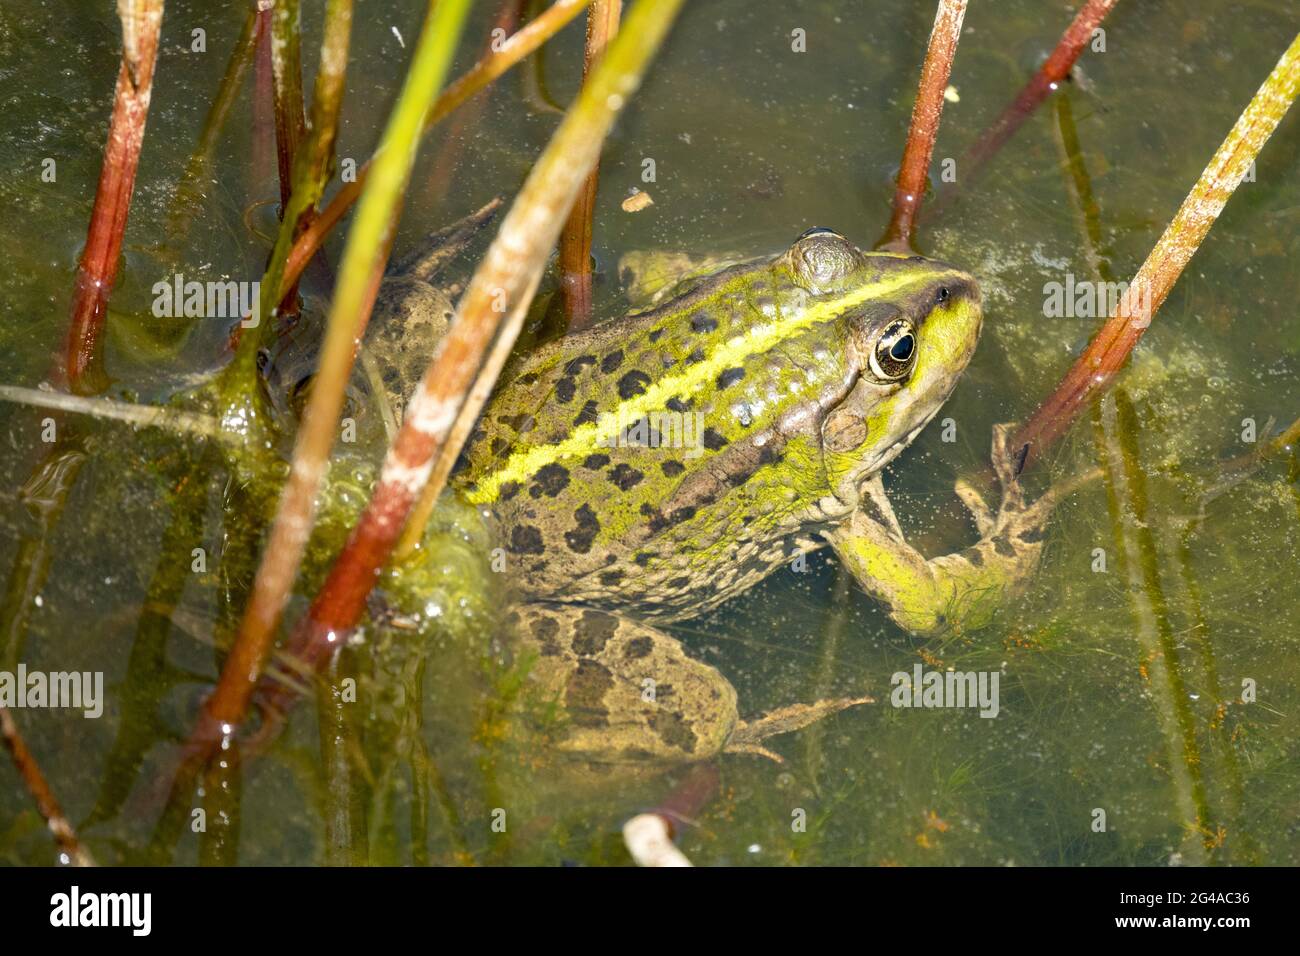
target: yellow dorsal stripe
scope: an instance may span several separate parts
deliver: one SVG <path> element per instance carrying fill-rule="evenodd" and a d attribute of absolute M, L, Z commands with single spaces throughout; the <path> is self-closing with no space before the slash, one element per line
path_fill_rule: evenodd
<path fill-rule="evenodd" d="M 767 351 L 818 323 L 829 320 L 874 298 L 881 298 L 917 282 L 930 280 L 934 276 L 912 273 L 897 275 L 861 286 L 837 298 L 819 302 L 805 309 L 797 318 L 772 320 L 752 326 L 723 344 L 703 361 L 687 367 L 681 373 L 662 378 L 641 394 L 625 400 L 596 422 L 579 426 L 563 442 L 535 446 L 513 454 L 496 470 L 484 476 L 466 498 L 472 505 L 495 501 L 502 485 L 511 482 L 522 482 L 545 466 L 565 458 L 589 454 L 603 440 L 616 437 L 621 426 L 651 412 L 662 411 L 673 396 L 689 396 L 699 383 L 714 379 L 722 370 L 742 364 L 745 357 Z"/>

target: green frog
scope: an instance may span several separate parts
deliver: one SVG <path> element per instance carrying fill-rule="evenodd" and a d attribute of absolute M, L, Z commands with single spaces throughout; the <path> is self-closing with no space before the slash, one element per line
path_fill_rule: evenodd
<path fill-rule="evenodd" d="M 813 227 L 777 254 L 703 270 L 686 265 L 631 284 L 650 307 L 533 349 L 507 366 L 453 474 L 449 492 L 478 511 L 501 547 L 516 603 L 503 623 L 516 648 L 532 656 L 530 687 L 564 714 L 557 748 L 599 762 L 702 759 L 728 750 L 772 754 L 761 742 L 867 698 L 797 704 L 753 721 L 740 721 L 734 688 L 717 670 L 693 659 L 659 625 L 702 614 L 730 600 L 808 552 L 828 546 L 900 626 L 921 637 L 978 627 L 1025 581 L 1039 559 L 1045 520 L 1064 489 L 1028 504 L 1018 483 L 1006 426 L 995 428 L 992 451 L 1002 499 L 991 509 L 973 487 L 959 484 L 957 493 L 973 515 L 981 539 L 959 553 L 927 559 L 907 543 L 881 481 L 881 471 L 909 445 L 944 404 L 973 355 L 982 325 L 980 290 L 970 274 L 921 256 L 865 251 L 831 229 Z M 420 279 L 400 275 L 367 331 L 366 345 L 382 366 L 369 379 L 394 408 L 410 393 L 451 312 L 450 297 L 420 286 L 437 280 L 423 264 Z"/>

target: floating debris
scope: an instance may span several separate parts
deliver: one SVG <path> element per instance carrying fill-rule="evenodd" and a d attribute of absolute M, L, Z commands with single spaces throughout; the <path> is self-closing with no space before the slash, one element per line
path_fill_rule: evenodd
<path fill-rule="evenodd" d="M 654 204 L 652 197 L 648 193 L 635 188 L 631 194 L 621 203 L 622 209 L 626 212 L 633 213 L 641 211 Z"/>

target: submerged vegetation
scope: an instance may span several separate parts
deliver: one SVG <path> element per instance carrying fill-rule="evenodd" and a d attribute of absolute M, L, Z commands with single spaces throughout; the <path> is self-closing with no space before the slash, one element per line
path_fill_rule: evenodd
<path fill-rule="evenodd" d="M 350 1 L 250 3 L 219 15 L 182 0 L 121 2 L 119 48 L 94 35 L 84 88 L 63 77 L 49 101 L 16 91 L 0 153 L 31 174 L 0 199 L 43 224 L 41 236 L 5 236 L 11 275 L 1 280 L 9 346 L 0 397 L 9 435 L 0 668 L 108 673 L 108 716 L 89 730 L 67 711 L 0 708 L 12 766 L 0 769 L 0 859 L 24 863 L 521 863 L 1293 863 L 1300 861 L 1295 572 L 1300 565 L 1296 279 L 1299 130 L 1287 111 L 1300 90 L 1300 25 L 1293 11 L 1259 0 L 1237 21 L 1206 4 L 1016 3 L 990 12 L 958 0 L 896 5 L 871 24 L 834 12 L 664 0 L 401 4 L 365 23 Z M 658 309 L 745 267 L 821 220 L 860 241 L 882 234 L 879 249 L 946 260 L 975 275 L 983 293 L 984 342 L 952 401 L 888 472 L 892 526 L 930 555 L 960 550 L 971 537 L 952 482 L 984 535 L 993 525 L 989 426 L 1019 419 L 996 473 L 1005 493 L 1064 497 L 1029 589 L 964 629 L 955 598 L 924 641 L 895 626 L 825 551 L 801 552 L 742 598 L 658 630 L 576 604 L 521 605 L 502 567 L 537 551 L 526 534 L 498 541 L 477 508 L 446 488 L 473 469 L 480 418 L 498 383 L 540 378 L 564 342 L 595 342 L 625 401 L 650 384 L 620 364 L 635 317 L 619 319 L 642 279 Z M 24 50 L 58 51 L 62 0 L 43 0 L 28 22 L 0 12 L 2 75 L 43 77 Z M 192 319 L 145 293 L 184 274 L 240 285 L 252 314 Z M 967 674 L 1001 697 L 984 715 L 943 702 L 890 705 L 898 674 Z M 641 695 L 634 657 L 666 667 L 651 733 L 608 716 L 610 671 Z M 1100 314 L 1046 306 L 1050 286 L 1120 291 Z M 566 561 L 580 564 L 602 523 L 577 508 Z M 572 478 L 559 467 L 526 493 L 553 500 Z M 885 361 L 911 361 L 916 331 L 894 333 Z M 386 291 L 396 282 L 426 305 L 402 311 Z M 623 465 L 610 479 L 623 492 L 645 477 Z M 818 249 L 828 229 L 811 229 L 793 249 Z M 729 439 L 701 428 L 711 453 Z"/>

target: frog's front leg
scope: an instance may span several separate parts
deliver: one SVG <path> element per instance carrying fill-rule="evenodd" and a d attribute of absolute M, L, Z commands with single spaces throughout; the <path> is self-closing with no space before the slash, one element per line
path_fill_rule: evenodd
<path fill-rule="evenodd" d="M 1015 473 L 1015 461 L 1008 448 L 1011 425 L 994 427 L 992 459 L 1003 497 L 995 514 L 972 487 L 959 479 L 955 492 L 972 513 L 981 539 L 963 551 L 928 559 L 907 543 L 877 474 L 865 487 L 862 501 L 849 520 L 828 534 L 830 543 L 864 589 L 886 607 L 893 621 L 918 636 L 960 632 L 985 626 L 1003 602 L 1022 593 L 1041 557 L 1045 524 L 1056 504 L 1084 483 L 1100 476 L 1096 468 L 1054 487 L 1032 504 L 1027 503 Z"/>

